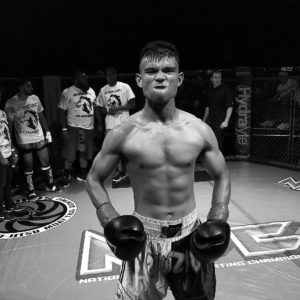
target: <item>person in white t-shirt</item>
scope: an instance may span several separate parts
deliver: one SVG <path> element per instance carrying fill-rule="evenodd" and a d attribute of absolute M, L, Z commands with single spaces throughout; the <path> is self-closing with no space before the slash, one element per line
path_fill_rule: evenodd
<path fill-rule="evenodd" d="M 13 145 L 10 133 L 6 114 L 2 109 L 2 104 L 1 102 L 3 90 L 0 86 L 0 222 L 4 220 L 9 220 L 11 217 L 11 215 L 16 215 L 14 214 L 23 210 L 23 209 L 15 205 L 12 200 L 11 195 L 12 169 L 18 161 L 18 155 Z"/>
<path fill-rule="evenodd" d="M 38 96 L 33 94 L 33 86 L 31 80 L 28 78 L 20 78 L 18 83 L 19 91 L 18 93 L 7 101 L 5 105 L 5 110 L 11 132 L 15 138 L 17 147 L 21 160 L 21 164 L 25 177 L 26 187 L 28 200 L 32 201 L 36 200 L 36 194 L 33 182 L 33 165 L 34 161 L 33 157 L 33 153 L 36 153 L 41 165 L 41 169 L 45 176 L 46 182 L 46 186 L 45 190 L 49 192 L 55 192 L 59 190 L 55 183 L 54 185 L 52 168 L 51 168 L 49 155 L 47 147 L 48 143 L 52 142 L 52 137 L 47 124 L 46 119 L 43 113 L 43 107 Z"/>
<path fill-rule="evenodd" d="M 108 67 L 105 71 L 105 75 L 107 83 L 104 87 L 102 87 L 97 97 L 96 102 L 96 117 L 100 119 L 101 114 L 105 114 L 105 122 L 106 134 L 112 129 L 120 124 L 126 120 L 130 115 L 129 111 L 135 108 L 135 96 L 130 86 L 126 83 L 117 80 L 117 73 L 116 69 L 112 67 Z M 118 174 L 111 180 L 114 182 L 119 182 L 127 176 L 126 171 L 125 164 L 122 159 L 118 167 Z"/>
<path fill-rule="evenodd" d="M 63 186 L 66 187 L 69 185 L 71 178 L 70 174 L 73 163 L 77 157 L 77 152 L 79 152 L 79 160 L 80 170 L 76 180 L 85 181 L 89 160 L 93 160 L 94 148 L 94 108 L 96 97 L 94 90 L 89 86 L 88 77 L 83 71 L 78 71 L 74 73 L 73 81 L 73 85 L 66 89 L 61 93 L 60 100 L 58 105 L 60 122 L 62 127 L 62 133 L 64 142 L 63 149 L 64 167 Z"/>

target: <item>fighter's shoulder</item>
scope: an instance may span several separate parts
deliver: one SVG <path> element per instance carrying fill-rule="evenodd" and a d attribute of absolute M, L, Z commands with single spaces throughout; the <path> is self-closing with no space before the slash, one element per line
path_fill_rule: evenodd
<path fill-rule="evenodd" d="M 127 137 L 137 126 L 139 118 L 140 112 L 138 112 L 128 117 L 125 121 L 118 125 L 114 127 L 111 131 L 111 135 L 113 135 L 115 139 L 116 138 L 123 139 Z"/>
<path fill-rule="evenodd" d="M 181 117 L 184 121 L 185 121 L 194 129 L 203 137 L 207 136 L 208 137 L 211 133 L 211 128 L 204 122 L 199 118 L 192 114 L 184 111 L 180 111 Z"/>

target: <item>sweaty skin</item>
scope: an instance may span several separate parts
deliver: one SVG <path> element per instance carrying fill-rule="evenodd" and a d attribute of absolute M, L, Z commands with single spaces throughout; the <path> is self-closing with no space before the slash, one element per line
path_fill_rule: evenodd
<path fill-rule="evenodd" d="M 146 99 L 144 108 L 139 112 L 133 115 L 117 127 L 110 131 L 106 137 L 101 150 L 95 158 L 87 179 L 87 190 L 96 209 L 106 202 L 110 203 L 109 196 L 104 186 L 104 181 L 114 169 L 121 157 L 124 156 L 127 160 L 127 169 L 133 191 L 135 211 L 144 216 L 161 220 L 176 220 L 192 212 L 196 206 L 194 191 L 194 170 L 196 159 L 200 154 L 203 163 L 214 179 L 214 185 L 212 199 L 212 208 L 221 205 L 227 207 L 230 195 L 230 180 L 224 158 L 218 148 L 216 139 L 210 127 L 205 123 L 191 114 L 176 108 L 174 99 L 178 88 L 183 79 L 178 72 L 178 67 L 175 59 L 165 59 L 161 61 L 152 61 L 145 59 L 140 64 L 141 74 L 137 76 L 137 83 L 142 88 Z M 101 208 L 97 212 L 99 220 L 103 226 L 111 219 L 119 214 L 112 208 L 104 213 Z"/>

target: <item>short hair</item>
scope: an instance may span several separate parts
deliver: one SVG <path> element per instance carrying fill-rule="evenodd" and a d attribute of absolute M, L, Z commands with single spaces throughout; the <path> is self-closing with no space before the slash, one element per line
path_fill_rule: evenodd
<path fill-rule="evenodd" d="M 211 76 L 212 78 L 213 74 L 218 73 L 222 75 L 222 71 L 219 69 L 213 69 L 211 72 Z"/>
<path fill-rule="evenodd" d="M 111 67 L 107 67 L 105 70 L 105 74 L 107 74 L 109 72 L 117 74 L 117 70 L 115 68 L 110 66 Z"/>
<path fill-rule="evenodd" d="M 24 85 L 24 83 L 28 82 L 32 82 L 32 79 L 29 77 L 21 77 L 17 79 L 17 86 L 20 87 L 23 85 Z"/>
<path fill-rule="evenodd" d="M 166 57 L 169 58 L 175 58 L 179 66 L 180 59 L 179 57 L 179 53 L 175 45 L 169 42 L 160 40 L 156 40 L 148 43 L 143 47 L 140 53 L 138 64 L 139 62 L 139 65 L 143 58 L 148 58 L 149 60 L 158 61 Z"/>
<path fill-rule="evenodd" d="M 87 74 L 85 72 L 81 70 L 78 70 L 74 72 L 73 76 L 73 80 L 76 80 L 80 75 L 85 74 Z"/>

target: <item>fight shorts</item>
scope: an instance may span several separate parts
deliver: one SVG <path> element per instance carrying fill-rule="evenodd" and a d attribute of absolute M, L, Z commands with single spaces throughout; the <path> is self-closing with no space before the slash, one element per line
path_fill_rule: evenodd
<path fill-rule="evenodd" d="M 20 154 L 26 154 L 41 150 L 47 146 L 47 145 L 44 139 L 40 141 L 39 142 L 23 144 L 18 144 L 17 147 Z"/>
<path fill-rule="evenodd" d="M 214 299 L 216 286 L 215 267 L 213 263 L 205 264 L 198 261 L 191 253 L 189 243 L 190 233 L 194 231 L 201 222 L 197 217 L 197 213 L 195 209 L 193 212 L 182 218 L 175 221 L 163 221 L 145 217 L 135 213 L 133 214 L 143 222 L 147 236 L 147 241 L 145 247 L 138 257 L 131 261 L 123 262 L 119 279 L 115 300 L 156 300 L 163 299 L 167 294 L 169 288 L 172 292 L 176 300 L 186 300 L 193 299 L 210 300 Z"/>
<path fill-rule="evenodd" d="M 94 129 L 89 129 L 89 130 L 76 127 L 68 126 L 69 140 L 63 144 L 63 155 L 64 159 L 68 160 L 73 161 L 76 159 L 77 151 L 86 153 L 87 159 L 91 160 L 93 158 L 94 150 Z"/>

